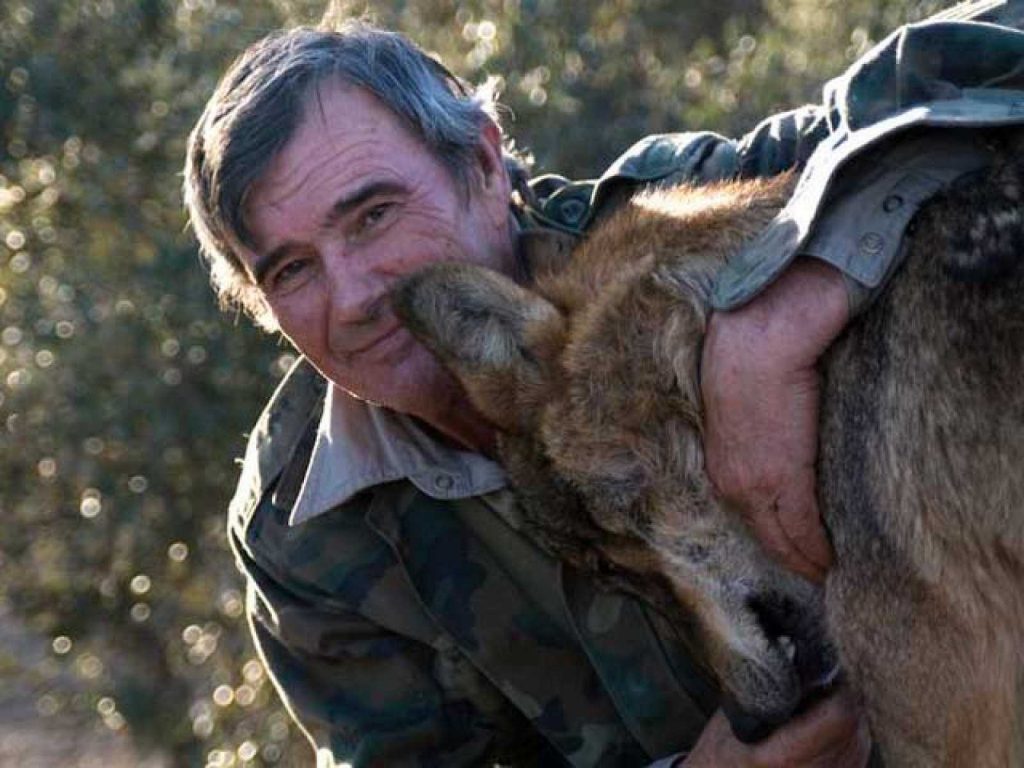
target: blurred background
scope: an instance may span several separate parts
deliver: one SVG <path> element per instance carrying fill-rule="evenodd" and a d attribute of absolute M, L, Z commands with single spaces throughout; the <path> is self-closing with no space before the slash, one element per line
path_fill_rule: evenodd
<path fill-rule="evenodd" d="M 234 484 L 247 429 L 294 356 L 281 340 L 255 332 L 245 319 L 217 312 L 180 207 L 180 171 L 187 134 L 224 68 L 247 44 L 281 25 L 318 22 L 326 0 L 1 0 L 0 5 L 0 766 L 309 766 L 314 754 L 274 696 L 246 635 L 241 586 L 224 535 L 224 510 Z M 382 0 L 334 5 L 403 30 L 472 82 L 491 74 L 501 77 L 509 132 L 536 158 L 536 169 L 582 178 L 597 175 L 626 146 L 647 133 L 700 128 L 737 136 L 770 113 L 819 99 L 821 85 L 898 24 L 924 16 L 949 3 L 900 0 Z"/>

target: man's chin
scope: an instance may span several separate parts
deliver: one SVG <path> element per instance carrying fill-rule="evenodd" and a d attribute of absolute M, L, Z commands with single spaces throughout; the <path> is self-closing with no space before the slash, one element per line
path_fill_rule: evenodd
<path fill-rule="evenodd" d="M 351 396 L 370 404 L 419 417 L 428 421 L 437 413 L 446 410 L 455 398 L 464 399 L 466 395 L 453 376 L 446 371 L 424 348 L 418 347 L 399 365 L 366 366 L 356 371 L 335 372 L 321 370 L 327 379 Z"/>

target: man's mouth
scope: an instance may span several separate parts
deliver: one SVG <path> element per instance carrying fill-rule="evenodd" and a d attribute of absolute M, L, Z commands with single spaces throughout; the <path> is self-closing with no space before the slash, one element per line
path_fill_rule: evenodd
<path fill-rule="evenodd" d="M 389 347 L 389 342 L 405 328 L 397 322 L 384 332 L 376 336 L 369 342 L 342 353 L 342 356 L 351 360 L 355 360 L 365 358 L 378 351 L 383 351 Z"/>

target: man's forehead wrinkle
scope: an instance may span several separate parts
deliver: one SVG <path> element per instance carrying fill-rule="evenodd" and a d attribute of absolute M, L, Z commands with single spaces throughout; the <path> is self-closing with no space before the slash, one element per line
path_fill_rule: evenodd
<path fill-rule="evenodd" d="M 259 251 L 272 252 L 288 242 L 307 240 L 315 228 L 331 228 L 337 220 L 329 214 L 341 201 L 358 199 L 361 191 L 376 186 L 391 192 L 401 189 L 406 193 L 425 192 L 435 186 L 429 163 L 407 161 L 422 147 L 397 118 L 371 94 L 343 81 L 328 80 L 314 85 L 308 92 L 296 130 L 256 184 L 248 209 Z"/>
<path fill-rule="evenodd" d="M 259 201 L 257 207 L 273 209 L 278 209 L 291 197 L 304 186 L 316 169 L 316 163 L 309 164 L 302 175 L 293 179 L 302 167 L 301 163 L 290 162 L 285 166 L 285 160 L 290 148 L 286 146 L 284 150 L 272 161 L 263 177 L 257 182 L 255 198 Z"/>
<path fill-rule="evenodd" d="M 335 171 L 330 178 L 336 177 L 337 173 L 346 173 L 372 159 L 387 160 L 371 150 L 379 149 L 380 135 L 377 129 L 382 120 L 378 119 L 368 120 L 366 115 L 345 125 L 329 122 L 326 113 L 323 117 L 311 115 L 300 123 L 299 130 L 271 165 L 267 176 L 272 177 L 273 187 L 278 191 L 268 202 L 276 203 L 284 201 L 306 186 L 311 177 L 324 167 Z M 304 140 L 310 131 L 318 134 L 315 141 Z M 295 157 L 297 143 L 305 148 L 302 155 Z M 365 169 L 366 173 L 372 172 L 373 167 Z M 317 122 L 310 126 L 310 120 Z"/>
<path fill-rule="evenodd" d="M 275 209 L 305 187 L 310 178 L 326 160 L 318 153 L 325 143 L 333 148 L 337 147 L 326 113 L 320 87 L 314 87 L 311 91 L 295 132 L 278 154 L 272 159 L 257 186 L 270 193 L 261 195 L 263 207 Z M 304 138 L 311 130 L 320 133 L 321 141 L 309 141 Z M 304 153 L 296 158 L 296 146 L 304 146 Z"/>
<path fill-rule="evenodd" d="M 317 84 L 314 95 L 315 109 L 307 107 L 305 121 L 315 121 L 319 122 L 319 128 L 327 140 L 329 146 L 336 148 L 335 131 L 338 127 L 328 116 L 326 107 L 324 103 L 322 88 L 323 82 Z M 340 83 L 336 82 L 332 84 L 337 88 L 341 87 Z M 309 114 L 310 110 L 316 114 Z"/>

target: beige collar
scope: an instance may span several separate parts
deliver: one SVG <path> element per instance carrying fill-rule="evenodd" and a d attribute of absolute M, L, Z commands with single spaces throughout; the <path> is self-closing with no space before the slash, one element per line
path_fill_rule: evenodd
<path fill-rule="evenodd" d="M 480 495 L 502 488 L 506 482 L 504 471 L 498 464 L 478 454 L 459 449 L 438 439 L 413 418 L 354 398 L 332 384 L 329 389 L 305 477 L 289 519 L 289 525 L 296 525 L 340 505 L 360 492 L 373 486 L 401 479 L 408 479 L 422 492 L 434 498 L 449 499 Z"/>

